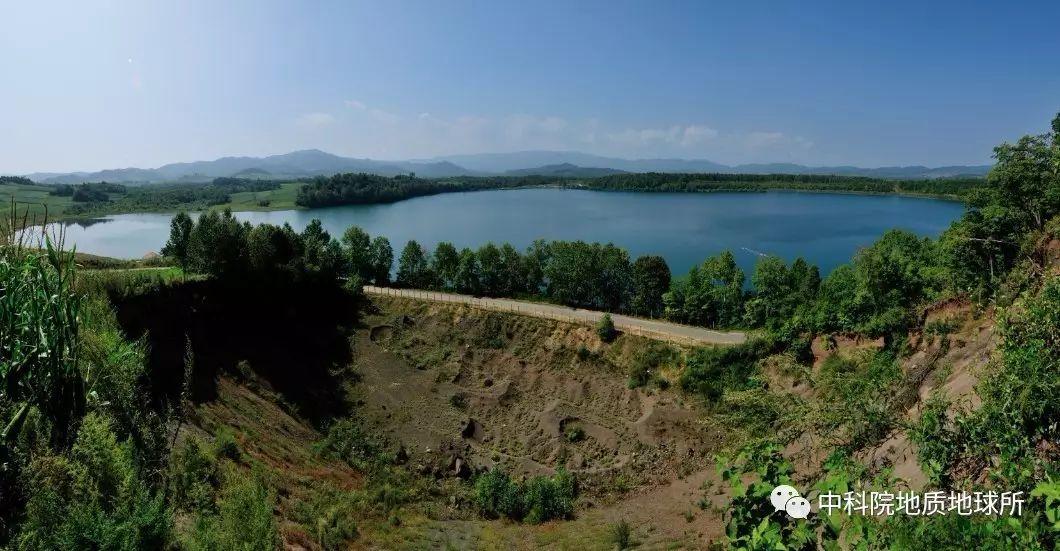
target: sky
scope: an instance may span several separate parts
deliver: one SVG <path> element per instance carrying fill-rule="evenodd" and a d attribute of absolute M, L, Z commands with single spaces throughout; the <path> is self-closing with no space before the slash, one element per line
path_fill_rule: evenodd
<path fill-rule="evenodd" d="M 532 150 L 573 150 L 626 158 L 683 157 L 727 163 L 770 162 L 857 166 L 988 164 L 994 144 L 1045 130 L 1060 106 L 1060 2 L 746 0 L 742 2 L 588 1 L 314 1 L 235 0 L 23 2 L 3 0 L 0 53 L 0 174 L 142 167 L 236 155 L 258 156 L 314 148 L 346 156 L 414 160 L 454 154 Z"/>

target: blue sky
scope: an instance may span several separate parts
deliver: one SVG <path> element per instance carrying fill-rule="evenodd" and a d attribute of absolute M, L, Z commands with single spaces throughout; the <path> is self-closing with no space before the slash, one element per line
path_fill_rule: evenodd
<path fill-rule="evenodd" d="M 0 173 L 99 169 L 317 148 L 344 155 L 390 159 L 530 149 L 563 149 L 626 157 L 674 156 L 730 163 L 787 161 L 811 164 L 985 164 L 995 143 L 1045 129 L 1060 104 L 1060 2 L 817 2 L 811 1 L 681 2 L 442 2 L 147 1 L 13 2 L 3 8 L 4 31 L 0 40 Z"/>

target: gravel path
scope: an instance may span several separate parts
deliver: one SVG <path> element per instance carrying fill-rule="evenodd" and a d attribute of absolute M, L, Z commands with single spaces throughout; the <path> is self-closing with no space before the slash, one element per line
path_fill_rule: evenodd
<path fill-rule="evenodd" d="M 363 291 L 369 294 L 460 304 L 491 310 L 514 313 L 535 317 L 575 323 L 595 324 L 602 316 L 604 312 L 567 307 L 558 305 L 499 298 L 483 298 L 442 292 L 387 288 L 365 285 Z M 723 332 L 658 320 L 652 320 L 616 314 L 611 315 L 617 329 L 629 333 L 660 340 L 690 345 L 717 344 L 730 345 L 746 342 L 746 334 L 741 332 Z"/>

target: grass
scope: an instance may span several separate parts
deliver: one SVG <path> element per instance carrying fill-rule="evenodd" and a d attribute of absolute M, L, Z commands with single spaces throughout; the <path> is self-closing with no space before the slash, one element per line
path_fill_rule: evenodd
<path fill-rule="evenodd" d="M 0 184 L 0 201 L 8 205 L 13 198 L 19 205 L 21 212 L 28 212 L 29 221 L 39 223 L 46 212 L 49 221 L 81 219 L 132 212 L 175 212 L 179 210 L 202 210 L 201 204 L 189 204 L 175 208 L 163 207 L 139 206 L 134 208 L 117 202 L 112 204 L 103 203 L 94 205 L 91 214 L 72 214 L 67 211 L 75 204 L 69 196 L 63 197 L 48 194 L 53 186 L 43 185 L 6 184 Z M 227 203 L 210 206 L 209 210 L 220 210 L 230 208 L 234 211 L 258 211 L 302 209 L 294 203 L 299 190 L 304 184 L 300 182 L 281 183 L 280 189 L 266 191 L 233 193 Z M 112 194 L 112 200 L 121 199 L 121 194 Z"/>
<path fill-rule="evenodd" d="M 62 197 L 50 195 L 51 187 L 42 185 L 0 184 L 0 201 L 9 206 L 12 198 L 19 204 L 20 214 L 28 210 L 29 218 L 44 216 L 46 210 L 50 220 L 60 218 L 72 203 L 71 197 Z"/>
<path fill-rule="evenodd" d="M 257 192 L 243 192 L 232 194 L 230 202 L 214 207 L 218 209 L 230 208 L 234 211 L 257 211 L 303 209 L 294 203 L 299 189 L 306 184 L 299 182 L 282 183 L 280 189 Z"/>

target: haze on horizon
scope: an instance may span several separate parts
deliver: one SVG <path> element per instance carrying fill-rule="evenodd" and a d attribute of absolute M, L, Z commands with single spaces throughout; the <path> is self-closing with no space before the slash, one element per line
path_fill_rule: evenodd
<path fill-rule="evenodd" d="M 221 3 L 193 0 L 174 4 L 128 1 L 15 3 L 5 7 L 5 32 L 0 35 L 0 69 L 6 77 L 0 89 L 0 174 L 144 167 L 227 156 L 258 156 L 315 148 L 346 156 L 382 159 L 420 159 L 446 155 L 533 150 L 569 150 L 626 158 L 675 157 L 727 163 L 772 162 L 857 166 L 987 164 L 996 140 L 1044 130 L 1060 99 L 1059 4 L 1040 0 L 1007 10 L 989 2 L 894 2 L 862 6 L 849 2 L 673 3 L 623 2 L 536 3 L 492 2 L 295 2 L 240 0 Z"/>

